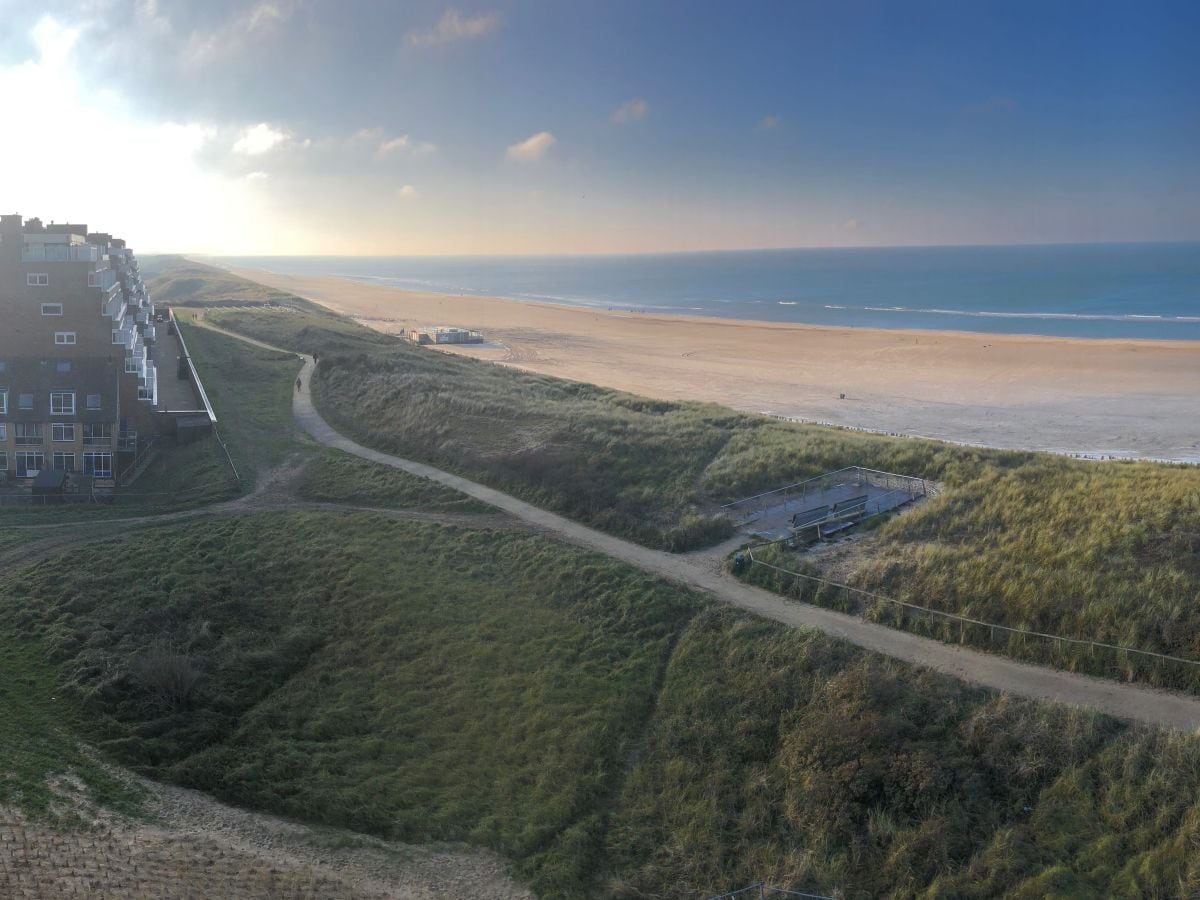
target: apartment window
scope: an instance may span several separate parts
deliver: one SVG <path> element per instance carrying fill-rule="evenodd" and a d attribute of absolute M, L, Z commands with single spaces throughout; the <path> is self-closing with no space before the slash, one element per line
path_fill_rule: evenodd
<path fill-rule="evenodd" d="M 86 397 L 86 407 L 90 410 L 97 410 L 101 409 L 101 395 L 95 394 L 88 394 Z"/>
<path fill-rule="evenodd" d="M 27 273 L 27 286 L 48 286 L 48 273 Z"/>
<path fill-rule="evenodd" d="M 63 303 L 43 303 L 41 306 L 41 316 L 63 316 Z"/>
<path fill-rule="evenodd" d="M 15 452 L 16 464 L 16 474 L 18 478 L 35 477 L 45 466 L 45 454 L 40 451 L 33 452 L 25 451 Z"/>
<path fill-rule="evenodd" d="M 112 423 L 84 423 L 82 427 L 83 433 L 83 444 L 86 446 L 104 446 L 111 445 L 112 437 Z"/>
<path fill-rule="evenodd" d="M 55 332 L 54 337 L 54 343 L 57 345 L 76 345 L 77 341 L 75 332 Z"/>
<path fill-rule="evenodd" d="M 97 272 L 88 273 L 88 283 L 89 287 L 101 287 L 101 275 Z"/>
<path fill-rule="evenodd" d="M 140 373 L 140 361 L 135 357 L 127 357 L 125 361 L 125 374 L 136 374 Z"/>
<path fill-rule="evenodd" d="M 71 472 L 75 472 L 75 454 L 71 452 L 56 452 L 53 453 L 52 459 L 53 469 L 58 471 Z"/>
<path fill-rule="evenodd" d="M 8 393 L 6 390 L 0 390 L 0 415 L 6 415 L 8 411 L 7 407 Z"/>
<path fill-rule="evenodd" d="M 113 477 L 111 452 L 83 452 L 83 473 L 99 478 L 109 478 Z"/>
<path fill-rule="evenodd" d="M 52 440 L 56 442 L 74 442 L 76 438 L 76 430 L 75 423 L 52 423 Z"/>
<path fill-rule="evenodd" d="M 75 412 L 75 394 L 72 392 L 51 392 L 50 397 L 50 411 L 52 415 L 73 415 Z"/>
<path fill-rule="evenodd" d="M 19 446 L 39 445 L 43 442 L 44 436 L 43 423 L 14 423 L 14 435 L 15 443 Z"/>
<path fill-rule="evenodd" d="M 68 361 L 58 361 L 56 364 L 56 369 L 57 373 L 64 374 L 71 372 L 71 363 Z"/>
<path fill-rule="evenodd" d="M 8 454 L 0 449 L 0 478 L 7 477 L 9 463 L 8 458 Z"/>
<path fill-rule="evenodd" d="M 113 345 L 119 345 L 125 343 L 124 337 L 122 332 L 118 330 L 112 331 L 111 341 Z"/>
<path fill-rule="evenodd" d="M 7 433 L 6 431 L 7 427 L 6 423 L 0 422 L 0 442 L 6 441 L 7 437 Z"/>
<path fill-rule="evenodd" d="M 33 410 L 33 399 L 34 395 L 31 393 L 22 393 L 18 395 L 18 408 L 21 410 Z"/>

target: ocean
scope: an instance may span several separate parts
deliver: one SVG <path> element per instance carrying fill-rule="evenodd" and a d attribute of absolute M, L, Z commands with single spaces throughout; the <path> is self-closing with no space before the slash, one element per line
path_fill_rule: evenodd
<path fill-rule="evenodd" d="M 1079 338 L 1125 338 L 1167 340 L 1200 340 L 1200 243 L 1142 244 L 768 250 L 636 255 L 512 257 L 221 257 L 217 263 L 258 268 L 293 276 L 334 276 L 400 288 L 453 294 L 482 295 L 619 310 L 850 327 L 1032 334 Z"/>

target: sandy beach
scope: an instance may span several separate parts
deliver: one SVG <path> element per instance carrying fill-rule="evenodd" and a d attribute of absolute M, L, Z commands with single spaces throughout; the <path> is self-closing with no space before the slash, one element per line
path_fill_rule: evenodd
<path fill-rule="evenodd" d="M 1077 340 L 1028 336 L 836 328 L 609 311 L 492 298 L 413 292 L 329 277 L 294 277 L 236 268 L 237 275 L 310 299 L 384 332 L 396 333 L 416 325 L 451 325 L 481 330 L 489 343 L 450 351 L 530 371 L 599 384 L 657 398 L 714 401 L 737 409 L 838 425 L 1006 448 L 1047 450 L 1093 456 L 1139 457 L 1200 462 L 1200 342 Z"/>

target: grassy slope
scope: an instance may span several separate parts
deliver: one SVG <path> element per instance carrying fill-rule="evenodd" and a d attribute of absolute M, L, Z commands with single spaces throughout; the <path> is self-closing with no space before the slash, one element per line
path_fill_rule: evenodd
<path fill-rule="evenodd" d="M 1200 660 L 1200 526 L 1200 469 L 1141 463 L 1099 465 L 1042 457 L 1015 469 L 989 472 L 954 487 L 941 497 L 890 521 L 878 530 L 878 545 L 848 578 L 854 584 L 911 603 L 962 614 L 979 620 Z M 1146 681 L 1168 687 L 1200 690 L 1200 667 L 1151 660 L 1118 652 L 1074 648 L 911 615 L 898 622 L 894 605 L 865 606 L 861 597 L 822 589 L 752 566 L 745 577 L 763 586 L 813 602 L 868 614 L 875 619 L 954 641 L 960 640 L 1029 659 L 1106 676 Z M 794 571 L 817 572 L 803 554 L 777 547 L 754 552 L 757 559 Z"/>
<path fill-rule="evenodd" d="M 941 499 L 880 529 L 884 550 L 850 580 L 906 600 L 996 622 L 1200 659 L 1200 621 L 1193 602 L 1200 593 L 1200 568 L 1196 564 L 1200 527 L 1200 470 L 1152 464 L 1093 464 L 1037 454 L 1004 453 L 779 422 L 700 404 L 664 403 L 417 349 L 310 306 L 302 315 L 223 311 L 224 324 L 264 338 L 324 353 L 316 386 L 323 415 L 368 444 L 447 466 L 593 524 L 652 545 L 682 547 L 709 542 L 722 533 L 720 524 L 691 512 L 700 505 L 854 463 L 943 479 L 948 487 Z M 1195 686 L 1198 674 L 1187 668 L 1061 651 L 1041 644 L 993 643 L 989 632 L 967 631 L 965 639 L 1002 652 L 1116 677 L 1131 677 L 1176 686 Z M 902 626 L 959 639 L 910 618 Z M 790 568 L 803 567 L 803 559 L 783 554 L 777 561 Z M 749 575 L 767 586 L 783 586 L 759 570 Z M 807 598 L 850 607 L 843 597 Z M 872 613 L 890 621 L 890 608 Z"/>
<path fill-rule="evenodd" d="M 277 344 L 322 355 L 314 388 L 323 415 L 344 431 L 369 444 L 453 469 L 604 529 L 653 546 L 682 549 L 710 544 L 730 533 L 727 522 L 706 512 L 714 504 L 772 485 L 842 467 L 850 460 L 874 467 L 953 479 L 976 475 L 985 464 L 1015 465 L 1028 455 L 957 448 L 928 441 L 902 440 L 771 420 L 705 404 L 655 401 L 595 386 L 524 373 L 419 348 L 307 306 L 296 311 L 217 310 L 208 316 L 225 327 Z"/>
<path fill-rule="evenodd" d="M 611 893 L 617 897 L 683 896 L 688 887 L 770 881 L 856 897 L 893 896 L 1189 896 L 1200 887 L 1200 864 L 1193 849 L 1200 836 L 1200 739 L 1131 728 L 1065 708 L 985 695 L 955 682 L 848 649 L 825 639 L 724 612 L 710 612 L 695 621 L 674 654 L 646 749 L 624 786 L 607 840 Z"/>
<path fill-rule="evenodd" d="M 192 262 L 178 255 L 141 257 L 139 263 L 155 304 L 171 306 L 181 303 L 204 306 L 270 304 L 289 301 L 290 295 L 246 280 L 215 267 Z"/>
<path fill-rule="evenodd" d="M 157 529 L 147 542 L 91 555 L 85 571 L 51 560 L 0 584 L 0 636 L 47 646 L 65 696 L 85 710 L 88 734 L 122 762 L 241 803 L 313 821 L 408 839 L 468 839 L 506 852 L 543 896 L 702 896 L 758 878 L 852 896 L 1044 894 L 1048 884 L 1083 895 L 1143 896 L 1200 890 L 1193 845 L 1200 833 L 1200 739 L 1138 729 L 1063 708 L 1004 698 L 859 651 L 838 642 L 718 608 L 591 554 L 528 535 L 390 522 L 368 514 L 276 513 Z M 175 708 L 158 703 L 135 672 L 153 648 L 166 646 L 204 673 L 188 702 Z M 132 584 L 123 573 L 135 563 L 144 576 Z"/>
<path fill-rule="evenodd" d="M 696 606 L 688 597 L 623 566 L 530 535 L 399 524 L 367 514 L 265 514 L 157 530 L 135 545 L 90 555 L 87 568 L 45 563 L 4 585 L 4 598 L 26 598 L 19 610 L 4 602 L 0 628 L 19 637 L 45 641 L 64 675 L 64 689 L 87 710 L 99 745 L 125 764 L 197 787 L 231 801 L 407 840 L 470 839 L 491 845 L 521 862 L 523 871 L 552 895 L 578 884 L 598 849 L 596 806 L 620 770 L 647 715 L 667 652 Z M 188 657 L 204 676 L 185 706 L 160 705 L 137 675 L 138 666 L 156 644 Z M 127 576 L 132 566 L 143 574 L 133 583 Z"/>
<path fill-rule="evenodd" d="M 64 731 L 63 703 L 87 711 L 76 725 L 122 759 L 241 802 L 382 833 L 470 838 L 509 852 L 545 896 L 698 895 L 763 877 L 800 887 L 845 888 L 850 896 L 897 895 L 1166 895 L 1200 889 L 1193 847 L 1200 836 L 1200 743 L 1028 702 L 1006 700 L 806 634 L 705 605 L 616 564 L 530 536 L 393 523 L 366 514 L 278 514 L 154 529 L 141 543 L 74 552 L 0 581 L 0 646 L 21 649 L 0 655 L 0 728 L 7 764 L 36 810 L 45 773 L 73 767 L 95 780 Z M 188 656 L 204 675 L 187 705 L 174 710 L 156 703 L 135 672 L 157 646 Z M 121 786 L 98 784 L 98 792 L 120 803 Z"/>
<path fill-rule="evenodd" d="M 80 748 L 77 734 L 82 728 L 76 703 L 64 694 L 56 680 L 60 673 L 48 663 L 40 640 L 0 633 L 0 751 L 3 761 L 0 767 L 0 807 L 12 807 L 33 818 L 63 825 L 79 824 L 71 805 L 61 803 L 52 785 L 57 776 L 71 776 L 82 781 L 92 800 L 105 807 L 136 813 L 141 793 L 131 783 L 108 770 Z"/>
<path fill-rule="evenodd" d="M 323 451 L 306 464 L 293 486 L 299 498 L 321 502 L 336 502 L 383 508 L 415 508 L 461 512 L 494 512 L 493 508 L 434 482 L 418 478 L 407 473 L 334 451 Z"/>

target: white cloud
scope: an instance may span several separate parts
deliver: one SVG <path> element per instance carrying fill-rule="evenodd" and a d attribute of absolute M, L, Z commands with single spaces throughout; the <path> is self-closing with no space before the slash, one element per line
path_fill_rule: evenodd
<path fill-rule="evenodd" d="M 4 182 L 5 210 L 43 218 L 82 222 L 128 239 L 135 250 L 185 250 L 207 252 L 254 246 L 267 249 L 264 237 L 276 226 L 285 240 L 292 237 L 291 222 L 274 223 L 259 207 L 252 184 L 207 170 L 197 160 L 202 149 L 218 132 L 214 127 L 195 121 L 146 121 L 141 108 L 105 85 L 98 85 L 78 70 L 75 32 L 52 17 L 43 17 L 30 32 L 36 58 L 11 65 L 0 64 L 0 95 L 6 98 L 8 112 L 28 129 L 28 140 L 0 142 L 0 172 L 22 172 L 26 177 Z M 104 134 L 107 138 L 90 146 L 87 166 L 79 165 L 79 135 Z M 130 178 L 96 179 L 96 171 L 130 172 Z"/>
<path fill-rule="evenodd" d="M 474 16 L 463 16 L 453 9 L 447 9 L 434 27 L 428 30 L 411 32 L 406 35 L 406 43 L 412 47 L 421 47 L 438 45 L 457 41 L 477 39 L 484 36 L 498 28 L 502 23 L 502 16 L 497 12 L 484 13 Z"/>
<path fill-rule="evenodd" d="M 276 129 L 267 123 L 259 123 L 246 129 L 238 140 L 233 144 L 232 149 L 235 153 L 253 156 L 262 155 L 274 149 L 290 139 L 291 135 L 285 131 Z"/>
<path fill-rule="evenodd" d="M 377 154 L 382 157 L 396 152 L 408 150 L 411 142 L 407 135 L 403 135 L 382 142 L 378 147 Z"/>
<path fill-rule="evenodd" d="M 557 142 L 555 137 L 549 131 L 543 131 L 535 134 L 525 140 L 512 145 L 507 148 L 507 158 L 511 161 L 523 163 L 530 163 L 540 161 L 553 145 Z"/>
<path fill-rule="evenodd" d="M 779 127 L 782 120 L 779 115 L 766 115 L 758 122 L 758 127 L 763 130 L 773 130 Z"/>
<path fill-rule="evenodd" d="M 417 194 L 416 188 L 410 184 L 406 184 L 399 188 L 396 193 L 398 198 L 403 199 L 409 199 L 415 197 Z"/>
<path fill-rule="evenodd" d="M 643 119 L 649 111 L 648 103 L 642 98 L 633 98 L 620 106 L 611 114 L 611 121 L 615 124 L 626 124 Z"/>
<path fill-rule="evenodd" d="M 268 173 L 261 171 L 253 171 L 244 176 L 244 177 L 247 182 L 259 182 L 267 180 L 269 177 Z"/>
<path fill-rule="evenodd" d="M 218 59 L 239 53 L 252 43 L 280 32 L 280 28 L 290 20 L 297 7 L 297 0 L 276 0 L 256 4 L 244 11 L 237 12 L 216 29 L 205 31 L 198 30 L 191 33 L 182 52 L 182 59 L 187 65 L 199 67 Z M 169 27 L 169 21 L 158 13 L 157 4 L 151 4 L 151 11 L 160 25 L 165 24 Z"/>
<path fill-rule="evenodd" d="M 377 148 L 376 156 L 381 159 L 397 153 L 406 153 L 411 156 L 423 156 L 428 155 L 436 151 L 436 144 L 424 141 L 414 141 L 407 134 L 382 141 Z"/>

